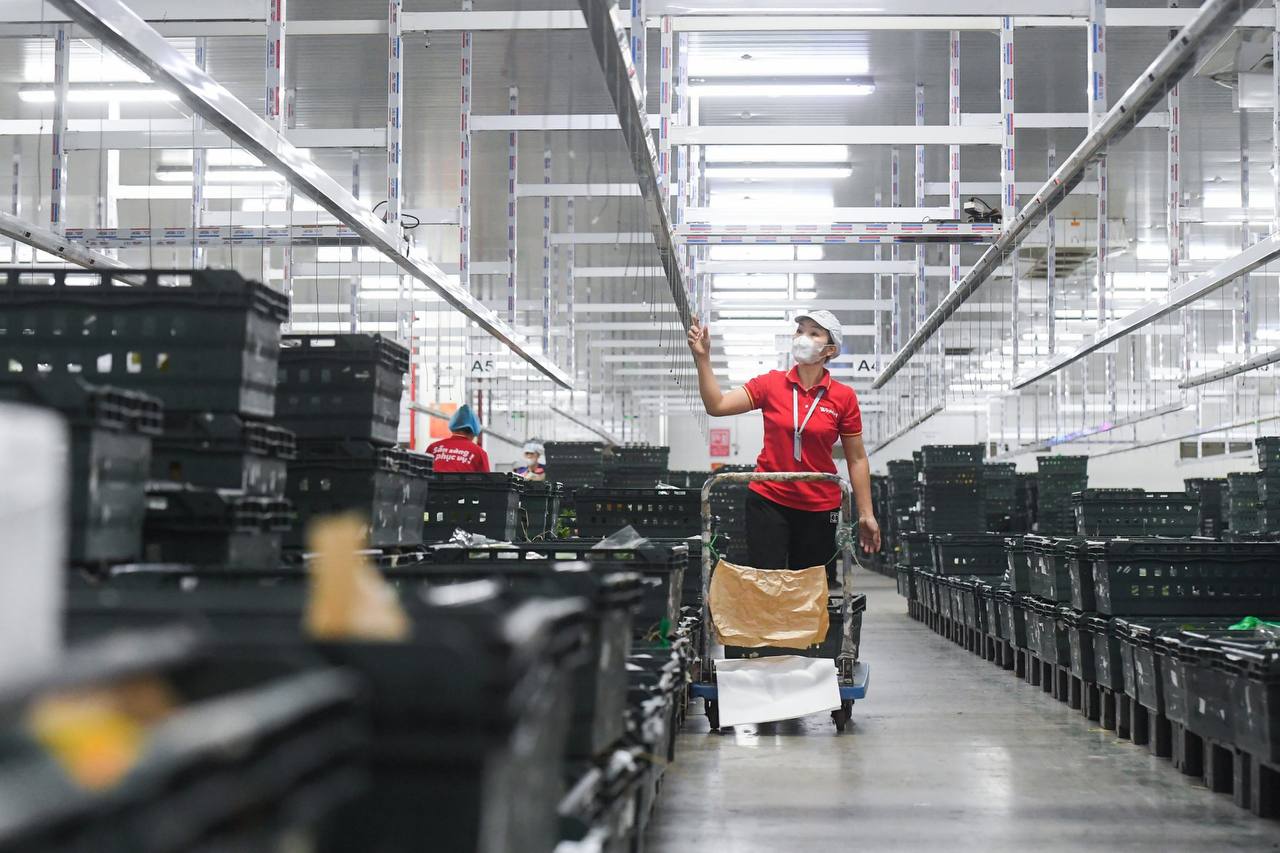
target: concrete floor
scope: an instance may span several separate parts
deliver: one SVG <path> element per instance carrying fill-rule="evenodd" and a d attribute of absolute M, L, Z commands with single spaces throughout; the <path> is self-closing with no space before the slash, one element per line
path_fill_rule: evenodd
<path fill-rule="evenodd" d="M 792 722 L 739 728 L 718 736 L 709 734 L 705 716 L 690 716 L 648 837 L 648 853 L 736 853 L 851 850 L 1032 851 L 1096 848 L 1120 851 L 1207 851 L 1280 849 L 1280 822 L 1259 820 L 1174 770 L 1169 764 L 1095 726 L 1067 706 L 936 635 L 908 617 L 891 579 L 860 571 L 855 588 L 868 594 L 861 656 L 873 666 L 869 696 L 855 705 L 852 726 L 839 736 L 826 714 Z"/>

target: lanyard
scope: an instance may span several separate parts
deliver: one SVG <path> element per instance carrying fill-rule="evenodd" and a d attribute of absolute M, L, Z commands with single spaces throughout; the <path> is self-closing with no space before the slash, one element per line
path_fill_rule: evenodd
<path fill-rule="evenodd" d="M 819 402 L 825 392 L 825 388 L 819 389 L 802 423 L 799 419 L 798 410 L 798 391 L 793 384 L 793 422 L 794 430 L 793 453 L 795 461 L 801 461 L 802 456 L 801 449 L 801 437 L 803 431 L 813 414 L 817 410 Z"/>

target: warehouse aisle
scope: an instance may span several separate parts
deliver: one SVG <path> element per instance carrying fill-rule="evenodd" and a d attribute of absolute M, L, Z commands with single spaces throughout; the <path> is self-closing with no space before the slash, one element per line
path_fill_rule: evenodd
<path fill-rule="evenodd" d="M 1076 712 L 911 621 L 891 579 L 863 571 L 856 583 L 869 597 L 862 656 L 873 665 L 870 697 L 855 705 L 852 732 L 837 736 L 826 716 L 712 736 L 702 716 L 690 717 L 649 835 L 650 853 L 865 850 L 1055 850 L 1090 847 L 1136 850 L 1266 849 L 1280 846 L 1280 824 L 1257 819 L 1176 773 L 1169 764 L 1091 724 Z"/>

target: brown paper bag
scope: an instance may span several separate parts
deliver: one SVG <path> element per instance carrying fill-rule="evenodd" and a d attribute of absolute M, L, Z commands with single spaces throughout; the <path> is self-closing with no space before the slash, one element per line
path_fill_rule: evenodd
<path fill-rule="evenodd" d="M 710 583 L 709 604 L 711 620 L 721 644 L 747 648 L 774 647 L 801 649 L 824 642 L 829 626 L 827 606 L 828 592 L 825 566 L 817 566 L 801 570 L 764 570 L 735 565 L 720 559 Z"/>
<path fill-rule="evenodd" d="M 360 552 L 367 545 L 364 520 L 354 515 L 336 515 L 317 520 L 308 530 L 308 546 L 314 554 L 310 569 L 311 586 L 305 616 L 305 632 L 314 639 L 332 641 L 405 641 L 411 632 L 409 619 L 402 607 L 395 591 Z"/>

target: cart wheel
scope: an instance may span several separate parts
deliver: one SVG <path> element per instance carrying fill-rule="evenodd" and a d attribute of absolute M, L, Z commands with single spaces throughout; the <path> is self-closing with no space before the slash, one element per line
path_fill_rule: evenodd
<path fill-rule="evenodd" d="M 851 718 L 852 710 L 853 700 L 843 700 L 840 709 L 831 711 L 831 716 L 838 732 L 843 732 Z"/>
<path fill-rule="evenodd" d="M 706 715 L 712 732 L 717 732 L 720 728 L 719 724 L 718 703 L 714 700 L 708 699 L 704 699 Z"/>

